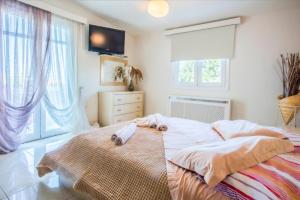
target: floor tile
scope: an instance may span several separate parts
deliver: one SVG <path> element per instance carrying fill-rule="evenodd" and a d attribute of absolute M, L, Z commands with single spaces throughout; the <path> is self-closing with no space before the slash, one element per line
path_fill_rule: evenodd
<path fill-rule="evenodd" d="M 13 192 L 18 191 L 35 183 L 35 177 L 34 173 L 35 169 L 33 157 L 31 154 L 25 151 L 17 151 L 19 152 L 14 152 L 10 154 L 10 156 L 1 158 L 0 175 L 1 179 L 0 180 L 0 186 L 4 191 L 5 193 L 9 194 Z"/>
<path fill-rule="evenodd" d="M 38 199 L 49 199 L 52 194 L 52 199 L 60 199 L 61 195 L 66 196 L 67 192 L 60 187 L 57 174 L 54 172 L 47 175 L 41 178 L 38 177 L 36 167 L 41 159 L 45 153 L 56 149 L 65 143 L 73 137 L 73 135 L 67 134 L 38 141 L 23 144 L 17 151 L 4 155 L 0 155 L 0 186 L 3 190 L 2 192 L 0 189 L 0 200 L 1 200 L 10 195 L 10 199 L 27 199 L 29 200 L 37 198 Z M 68 199 L 72 197 L 72 195 L 67 195 Z M 44 198 L 43 193 L 46 193 Z M 6 193 L 6 197 L 4 193 Z"/>
<path fill-rule="evenodd" d="M 0 190 L 0 200 L 6 200 L 7 198 L 7 197 L 1 187 Z"/>
<path fill-rule="evenodd" d="M 40 183 L 30 187 L 24 189 L 9 196 L 9 200 L 66 200 L 71 198 L 72 194 L 67 190 L 59 186 L 49 186 L 43 183 Z"/>

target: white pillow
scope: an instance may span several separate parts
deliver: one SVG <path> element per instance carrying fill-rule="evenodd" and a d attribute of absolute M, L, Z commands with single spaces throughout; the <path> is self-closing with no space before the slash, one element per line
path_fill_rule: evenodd
<path fill-rule="evenodd" d="M 286 137 L 283 133 L 283 131 L 279 131 L 279 129 L 268 127 L 261 126 L 255 123 L 249 122 L 251 121 L 241 120 L 232 120 L 234 121 L 228 120 L 221 120 L 217 121 L 212 124 L 212 128 L 225 140 L 232 138 L 246 136 L 267 136 L 279 138 L 286 138 Z"/>

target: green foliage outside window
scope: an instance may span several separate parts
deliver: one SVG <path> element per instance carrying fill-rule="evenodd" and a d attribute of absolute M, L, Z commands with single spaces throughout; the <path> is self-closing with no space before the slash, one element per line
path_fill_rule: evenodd
<path fill-rule="evenodd" d="M 207 60 L 203 61 L 203 64 L 201 69 L 202 75 L 202 82 L 207 83 L 221 83 L 221 60 L 217 59 L 215 60 Z"/>
<path fill-rule="evenodd" d="M 179 63 L 178 80 L 179 82 L 186 83 L 191 83 L 195 82 L 195 62 L 193 61 L 183 61 Z"/>
<path fill-rule="evenodd" d="M 211 59 L 209 60 L 190 60 L 180 61 L 176 64 L 178 64 L 177 73 L 177 80 L 179 83 L 188 84 L 193 84 L 191 85 L 197 84 L 199 87 L 199 84 L 221 84 L 222 82 L 223 72 L 225 64 L 223 59 Z M 198 79 L 199 81 L 200 82 L 196 83 Z"/>

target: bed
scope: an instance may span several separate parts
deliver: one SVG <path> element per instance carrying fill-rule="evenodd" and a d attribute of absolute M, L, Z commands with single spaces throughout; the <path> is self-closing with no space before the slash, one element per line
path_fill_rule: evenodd
<path fill-rule="evenodd" d="M 200 144 L 222 140 L 220 136 L 207 124 L 191 120 L 175 118 L 166 118 L 169 128 L 167 132 L 161 132 L 148 128 L 138 128 L 133 136 L 125 145 L 117 146 L 111 141 L 111 135 L 127 123 L 124 123 L 95 130 L 74 137 L 68 143 L 56 150 L 45 155 L 37 167 L 40 177 L 55 170 L 62 177 L 69 179 L 75 191 L 86 194 L 85 198 L 121 200 L 134 199 L 171 199 L 175 200 L 184 199 L 300 199 L 300 151 L 299 147 L 300 137 L 292 134 L 288 135 L 289 139 L 295 143 L 295 151 L 277 156 L 268 161 L 238 173 L 232 174 L 214 188 L 207 187 L 201 176 L 178 167 L 165 160 L 178 150 L 194 144 Z"/>

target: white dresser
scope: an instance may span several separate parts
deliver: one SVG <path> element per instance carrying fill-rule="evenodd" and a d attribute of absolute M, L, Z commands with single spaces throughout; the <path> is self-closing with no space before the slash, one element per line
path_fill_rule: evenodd
<path fill-rule="evenodd" d="M 144 93 L 141 91 L 127 92 L 100 92 L 99 95 L 99 122 L 101 126 L 105 126 L 131 120 L 143 116 Z"/>

